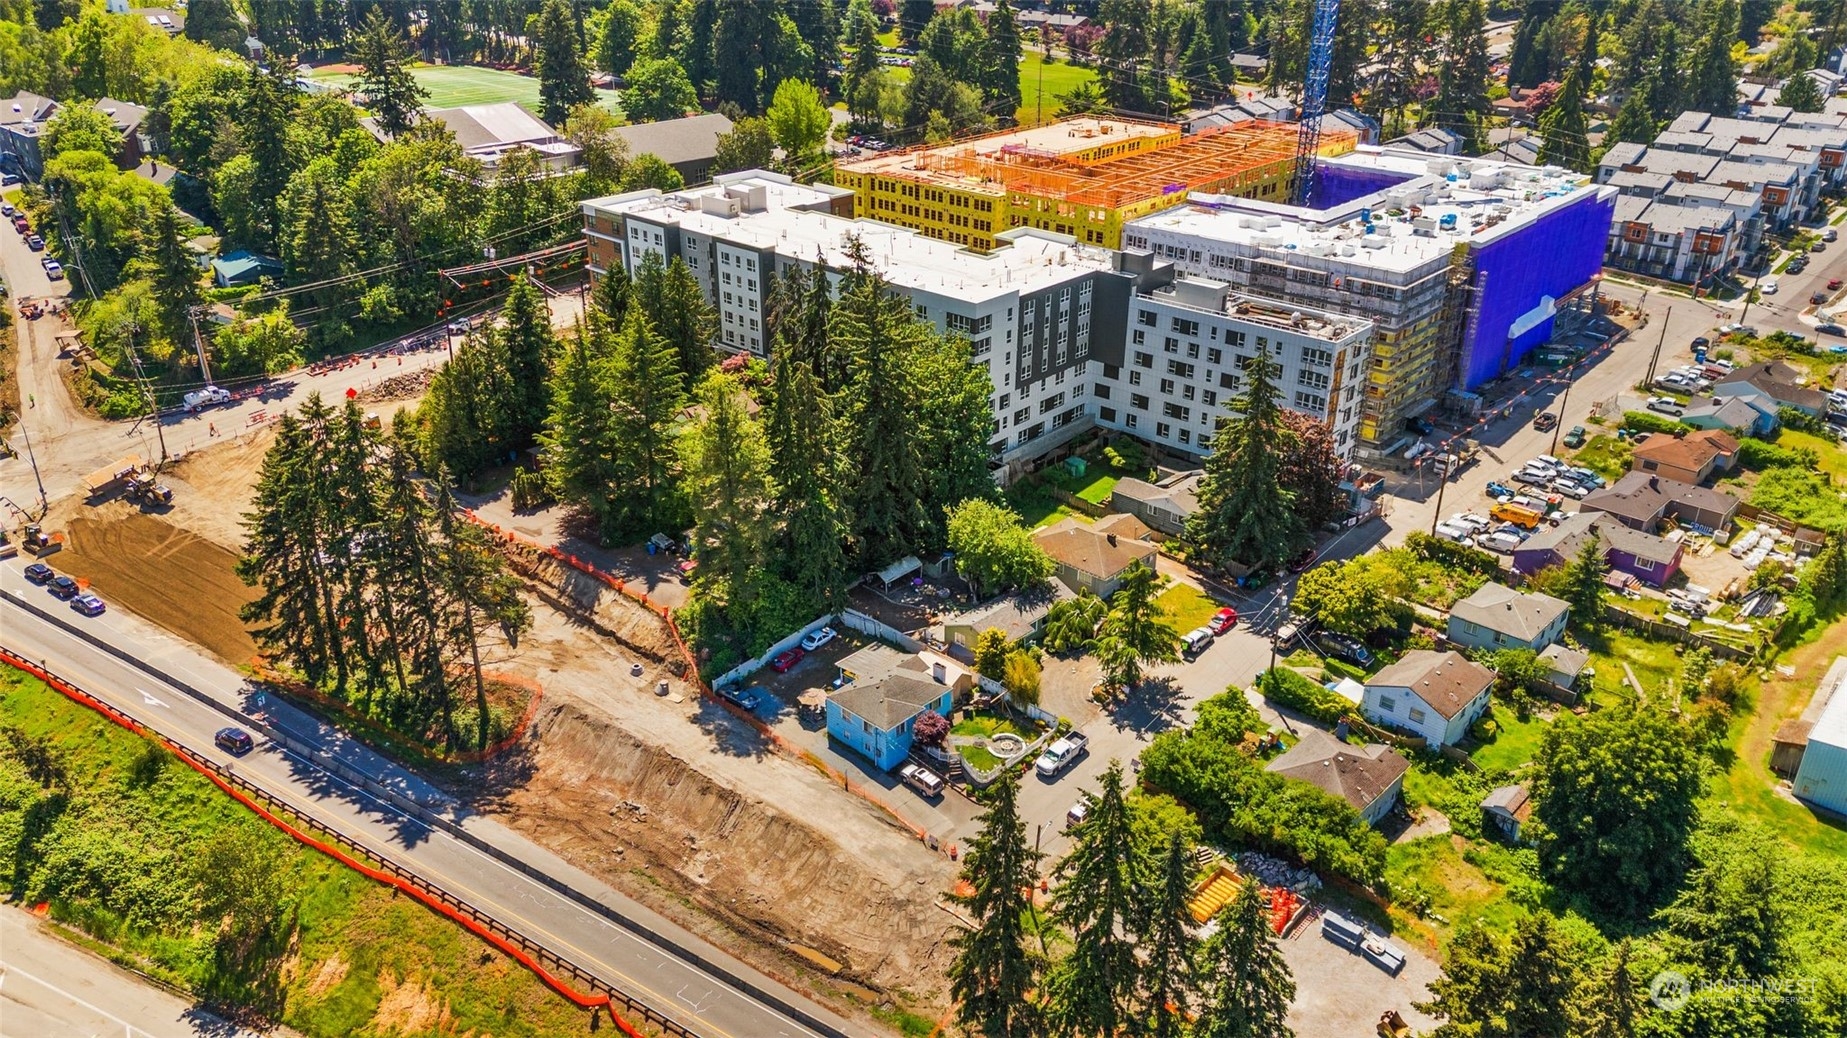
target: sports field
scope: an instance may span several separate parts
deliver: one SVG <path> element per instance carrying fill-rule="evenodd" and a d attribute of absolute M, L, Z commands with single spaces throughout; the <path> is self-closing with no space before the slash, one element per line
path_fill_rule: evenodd
<path fill-rule="evenodd" d="M 412 67 L 411 73 L 428 94 L 427 105 L 432 108 L 448 108 L 509 102 L 515 102 L 536 115 L 540 108 L 540 91 L 538 78 L 490 68 L 471 66 L 440 66 L 419 64 Z M 346 88 L 352 85 L 357 79 L 350 66 L 333 65 L 311 72 L 310 79 Z M 596 92 L 604 105 L 620 114 L 616 91 L 600 90 Z"/>

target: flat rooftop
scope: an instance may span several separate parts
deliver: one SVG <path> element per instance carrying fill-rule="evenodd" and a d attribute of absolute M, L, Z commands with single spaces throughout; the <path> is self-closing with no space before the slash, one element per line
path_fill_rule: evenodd
<path fill-rule="evenodd" d="M 864 158 L 837 163 L 840 169 L 911 179 L 922 179 L 935 171 L 920 163 L 920 159 L 950 155 L 967 157 L 1045 159 L 1075 162 L 1081 153 L 1107 143 L 1130 141 L 1143 148 L 1163 138 L 1171 138 L 1181 131 L 1178 125 L 1105 118 L 1080 117 L 1029 128 L 1003 131 L 937 145 L 925 145 L 877 153 Z"/>
<path fill-rule="evenodd" d="M 990 252 L 978 252 L 926 236 L 915 230 L 866 219 L 850 219 L 799 206 L 823 205 L 833 196 L 815 188 L 755 177 L 664 195 L 651 192 L 583 202 L 583 210 L 619 213 L 680 228 L 683 234 L 703 235 L 750 248 L 769 250 L 798 261 L 811 262 L 819 255 L 826 266 L 840 270 L 852 265 L 846 251 L 850 238 L 857 237 L 866 247 L 874 264 L 893 286 L 948 295 L 971 303 L 1015 292 L 1027 293 L 1067 281 L 1083 272 L 1115 270 L 1114 254 L 1107 249 L 1078 245 L 1069 237 L 1024 227 L 1000 234 L 1003 244 Z M 704 211 L 698 202 L 701 195 L 722 195 L 726 188 L 761 186 L 766 189 L 765 207 L 728 215 Z"/>
<path fill-rule="evenodd" d="M 1491 159 L 1432 155 L 1412 150 L 1363 147 L 1351 153 L 1322 161 L 1320 176 L 1348 172 L 1360 178 L 1394 179 L 1388 186 L 1327 209 L 1313 209 L 1230 196 L 1194 193 L 1185 205 L 1136 219 L 1124 227 L 1125 242 L 1141 232 L 1172 232 L 1246 247 L 1249 252 L 1332 269 L 1348 266 L 1410 275 L 1432 264 L 1446 264 L 1457 243 L 1485 244 L 1544 215 L 1611 188 L 1594 186 L 1588 176 L 1556 167 L 1537 167 Z"/>
<path fill-rule="evenodd" d="M 1365 319 L 1306 308 L 1239 292 L 1230 284 L 1206 278 L 1181 276 L 1172 285 L 1146 293 L 1149 299 L 1206 313 L 1225 314 L 1247 323 L 1274 328 L 1338 344 L 1369 334 L 1373 325 Z"/>

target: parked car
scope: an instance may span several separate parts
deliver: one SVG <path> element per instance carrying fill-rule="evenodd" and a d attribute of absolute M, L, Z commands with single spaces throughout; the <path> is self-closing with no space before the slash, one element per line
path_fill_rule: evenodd
<path fill-rule="evenodd" d="M 1477 546 L 1486 550 L 1502 554 L 1511 554 L 1525 539 L 1513 532 L 1505 530 L 1500 530 L 1477 539 Z"/>
<path fill-rule="evenodd" d="M 54 260 L 45 264 L 45 271 L 49 279 L 55 281 L 65 279 L 65 272 L 62 264 Z"/>
<path fill-rule="evenodd" d="M 1313 639 L 1317 648 L 1325 655 L 1357 667 L 1363 668 L 1372 665 L 1373 659 L 1371 651 L 1354 638 L 1333 632 L 1324 631 L 1315 635 Z"/>
<path fill-rule="evenodd" d="M 1207 624 L 1215 634 L 1223 634 L 1235 627 L 1238 621 L 1238 614 L 1236 610 L 1230 607 L 1225 607 L 1218 610 Z"/>
<path fill-rule="evenodd" d="M 1705 349 L 1711 345 L 1710 340 L 1704 336 L 1700 336 L 1694 338 L 1691 342 L 1692 349 Z"/>
<path fill-rule="evenodd" d="M 1812 244 L 1810 248 L 1810 253 L 1820 253 L 1825 251 L 1826 245 L 1825 241 L 1817 241 Z"/>
<path fill-rule="evenodd" d="M 809 634 L 802 639 L 801 646 L 805 651 L 813 651 L 827 644 L 837 636 L 837 632 L 830 626 L 825 626 Z"/>
<path fill-rule="evenodd" d="M 762 698 L 760 694 L 763 690 L 756 686 L 742 687 L 727 685 L 716 689 L 717 693 L 725 700 L 748 712 L 754 711 L 762 702 Z"/>
<path fill-rule="evenodd" d="M 1824 230 L 1821 236 L 1822 242 L 1833 243 L 1838 239 L 1838 231 L 1832 227 Z"/>
<path fill-rule="evenodd" d="M 1566 474 L 1570 475 L 1578 482 L 1594 489 L 1603 487 L 1607 481 L 1595 471 L 1585 467 L 1578 466 L 1566 469 Z"/>
<path fill-rule="evenodd" d="M 770 665 L 773 670 L 778 673 L 786 673 L 797 665 L 806 655 L 805 651 L 799 648 L 792 648 L 779 654 L 773 658 Z"/>
<path fill-rule="evenodd" d="M 227 727 L 216 731 L 213 742 L 219 747 L 235 755 L 240 756 L 251 751 L 255 745 L 252 737 L 242 729 L 234 727 Z"/>
<path fill-rule="evenodd" d="M 922 796 L 932 799 L 939 798 L 943 793 L 946 784 L 938 775 L 915 763 L 907 763 L 900 769 L 899 776 L 901 782 L 917 791 Z"/>
<path fill-rule="evenodd" d="M 1072 731 L 1054 741 L 1035 762 L 1035 770 L 1046 779 L 1054 778 L 1088 752 L 1088 737 L 1080 732 Z"/>
<path fill-rule="evenodd" d="M 1470 544 L 1475 532 L 1472 528 L 1451 522 L 1446 521 L 1437 524 L 1434 528 L 1434 532 L 1437 537 L 1463 544 Z"/>
<path fill-rule="evenodd" d="M 71 600 L 72 608 L 86 616 L 94 617 L 102 614 L 106 608 L 104 601 L 94 593 L 82 593 Z"/>
<path fill-rule="evenodd" d="M 1801 274 L 1808 266 L 1806 257 L 1799 257 L 1786 266 L 1785 273 L 1792 275 Z"/>
<path fill-rule="evenodd" d="M 1842 325 L 1830 323 L 1830 324 L 1817 325 L 1815 329 L 1817 333 L 1839 336 L 1847 336 L 1847 328 L 1843 328 Z"/>
<path fill-rule="evenodd" d="M 67 600 L 76 597 L 82 590 L 77 581 L 66 575 L 56 575 L 48 582 L 47 589 L 56 598 Z"/>
<path fill-rule="evenodd" d="M 1580 500 L 1587 496 L 1589 492 L 1587 488 L 1576 482 L 1561 476 L 1551 484 L 1551 490 L 1575 500 Z"/>
<path fill-rule="evenodd" d="M 1579 425 L 1571 428 L 1564 436 L 1562 442 L 1567 448 L 1576 449 L 1581 447 L 1586 441 L 1586 431 L 1583 426 Z"/>
<path fill-rule="evenodd" d="M 54 578 L 55 572 L 47 565 L 35 562 L 25 567 L 24 576 L 29 582 L 38 585 L 44 585 Z"/>
<path fill-rule="evenodd" d="M 1670 397 L 1658 396 L 1649 399 L 1646 405 L 1647 409 L 1671 416 L 1677 417 L 1684 414 L 1684 407 L 1676 400 Z"/>
<path fill-rule="evenodd" d="M 1490 497 L 1498 499 L 1507 499 L 1515 496 L 1516 491 L 1500 482 L 1491 481 L 1487 484 L 1486 491 Z"/>
<path fill-rule="evenodd" d="M 1547 484 L 1553 478 L 1551 472 L 1543 470 L 1531 469 L 1523 469 L 1511 475 L 1513 481 L 1531 486 Z"/>
<path fill-rule="evenodd" d="M 45 242 L 43 238 L 36 234 L 32 234 L 27 239 L 27 244 L 29 249 L 34 252 L 41 251 L 45 248 Z"/>
<path fill-rule="evenodd" d="M 1451 523 L 1469 528 L 1479 532 L 1488 530 L 1492 525 L 1490 520 L 1478 514 L 1463 512 L 1452 515 L 1447 521 Z"/>
<path fill-rule="evenodd" d="M 1557 414 L 1547 411 L 1538 413 L 1534 420 L 1534 428 L 1540 431 L 1549 431 L 1557 425 L 1559 420 Z"/>
<path fill-rule="evenodd" d="M 1188 659 L 1195 658 L 1209 648 L 1214 640 L 1214 633 L 1209 626 L 1202 626 L 1189 631 L 1181 639 L 1181 655 Z"/>
<path fill-rule="evenodd" d="M 1773 295 L 1777 293 L 1779 288 L 1779 282 L 1773 278 L 1761 282 L 1759 285 L 1759 292 L 1763 295 Z"/>

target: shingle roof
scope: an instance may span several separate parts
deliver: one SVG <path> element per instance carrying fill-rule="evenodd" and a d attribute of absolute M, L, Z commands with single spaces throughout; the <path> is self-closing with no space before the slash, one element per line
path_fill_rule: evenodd
<path fill-rule="evenodd" d="M 1574 680 L 1580 675 L 1589 663 L 1590 657 L 1584 650 L 1570 648 L 1560 643 L 1554 643 L 1538 653 L 1538 660 L 1548 666 L 1552 671 L 1563 674 Z"/>
<path fill-rule="evenodd" d="M 978 630 L 999 629 L 1011 640 L 1017 640 L 1031 633 L 1035 625 L 1045 617 L 1052 605 L 1059 601 L 1074 597 L 1071 591 L 1058 581 L 1054 580 L 1042 587 L 1009 594 L 972 610 L 944 617 L 942 623 L 948 626 L 969 626 Z"/>
<path fill-rule="evenodd" d="M 1364 811 L 1394 786 L 1409 769 L 1408 759 L 1381 743 L 1358 747 L 1339 742 L 1318 729 L 1306 728 L 1299 742 L 1267 765 L 1265 770 L 1310 783 L 1333 795 L 1344 799 L 1357 810 Z"/>
<path fill-rule="evenodd" d="M 618 127 L 613 132 L 626 141 L 631 155 L 652 154 L 671 165 L 688 162 L 708 161 L 716 157 L 717 137 L 733 130 L 732 120 L 721 114 L 708 113 L 685 118 Z"/>
<path fill-rule="evenodd" d="M 1740 397 L 1736 396 L 1724 399 L 1714 398 L 1703 403 L 1696 401 L 1687 407 L 1682 419 L 1711 417 L 1728 428 L 1752 429 L 1761 418 L 1761 413 Z"/>
<path fill-rule="evenodd" d="M 1157 551 L 1156 545 L 1146 541 L 1110 535 L 1078 520 L 1068 518 L 1034 533 L 1034 541 L 1057 562 L 1070 566 L 1080 572 L 1107 579 L 1115 577 L 1136 561 L 1148 559 Z"/>
<path fill-rule="evenodd" d="M 1718 387 L 1730 386 L 1742 383 L 1751 385 L 1778 402 L 1801 406 L 1816 411 L 1825 411 L 1828 402 L 1826 393 L 1797 384 L 1796 380 L 1802 372 L 1782 362 L 1773 360 L 1743 366 L 1736 369 L 1719 381 Z M 1715 396 L 1721 394 L 1715 388 Z"/>
<path fill-rule="evenodd" d="M 855 682 L 831 693 L 829 697 L 843 709 L 886 731 L 893 729 L 919 714 L 949 690 L 949 686 L 903 674 L 893 674 L 870 682 Z"/>
<path fill-rule="evenodd" d="M 1740 445 L 1727 433 L 1717 430 L 1704 430 L 1678 438 L 1667 436 L 1654 436 L 1634 449 L 1633 456 L 1637 461 L 1650 460 L 1694 471 L 1700 470 L 1715 459 L 1723 456 L 1736 454 Z"/>
<path fill-rule="evenodd" d="M 1189 515 L 1198 509 L 1198 500 L 1196 492 L 1199 477 L 1195 474 L 1167 485 L 1155 484 L 1133 478 L 1122 479 L 1116 485 L 1112 493 L 1121 495 L 1126 499 L 1149 505 L 1159 503 L 1182 515 Z"/>
<path fill-rule="evenodd" d="M 1488 583 L 1452 607 L 1452 616 L 1528 642 L 1542 634 L 1570 609 L 1567 603 L 1546 594 L 1521 592 L 1496 583 Z"/>
<path fill-rule="evenodd" d="M 1379 671 L 1367 682 L 1368 686 L 1406 687 L 1447 719 L 1452 719 L 1492 685 L 1496 679 L 1495 672 L 1471 661 L 1456 652 L 1417 649 L 1408 652 L 1397 662 Z"/>

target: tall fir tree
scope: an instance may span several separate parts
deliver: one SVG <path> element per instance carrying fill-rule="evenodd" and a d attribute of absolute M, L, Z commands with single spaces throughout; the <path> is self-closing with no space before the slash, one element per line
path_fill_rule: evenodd
<path fill-rule="evenodd" d="M 1805 71 L 1791 75 L 1779 92 L 1776 103 L 1781 106 L 1790 108 L 1797 112 L 1812 113 L 1821 111 L 1825 102 L 1816 80 Z"/>
<path fill-rule="evenodd" d="M 1179 635 L 1156 602 L 1158 578 L 1151 568 L 1135 562 L 1123 574 L 1120 587 L 1111 598 L 1110 608 L 1098 632 L 1096 651 L 1107 682 L 1131 689 L 1142 681 L 1144 664 L 1178 660 Z"/>
<path fill-rule="evenodd" d="M 1052 896 L 1054 916 L 1072 936 L 1070 954 L 1053 966 L 1044 983 L 1047 1019 L 1052 1033 L 1075 1036 L 1112 1036 L 1128 1030 L 1136 1017 L 1142 973 L 1136 945 L 1140 937 L 1138 889 L 1147 869 L 1139 845 L 1132 834 L 1120 763 L 1113 760 L 1100 779 L 1098 795 L 1091 799 L 1089 814 L 1072 828 L 1072 849 L 1055 870 L 1059 883 Z"/>
<path fill-rule="evenodd" d="M 923 513 L 921 442 L 914 436 L 918 387 L 912 383 L 909 360 L 930 331 L 917 325 L 915 314 L 901 298 L 888 291 L 884 280 L 875 276 L 848 279 L 832 315 L 829 340 L 849 358 L 849 383 L 843 394 L 842 422 L 849 433 L 847 452 L 849 471 L 861 472 L 849 509 L 857 525 L 855 542 L 863 561 L 879 566 L 910 553 L 930 518 Z"/>
<path fill-rule="evenodd" d="M 1464 137 L 1464 154 L 1478 154 L 1483 148 L 1483 129 L 1492 110 L 1489 98 L 1490 58 L 1487 50 L 1484 0 L 1452 0 L 1443 6 L 1443 61 L 1438 70 L 1437 124 Z"/>
<path fill-rule="evenodd" d="M 974 929 L 950 939 L 957 952 L 948 972 L 958 1023 L 965 1032 L 985 1038 L 1032 1038 L 1039 1034 L 1038 1005 L 1034 995 L 1042 962 L 1028 947 L 1025 920 L 1032 907 L 1032 891 L 1038 879 L 1039 855 L 1027 842 L 1024 822 L 1018 811 L 1018 778 L 1009 771 L 989 787 L 988 808 L 980 818 L 981 834 L 970 840 L 960 873 L 970 892 L 952 896 L 977 921 Z"/>
<path fill-rule="evenodd" d="M 186 342 L 193 339 L 192 308 L 202 303 L 203 295 L 199 282 L 200 270 L 186 244 L 179 212 L 170 202 L 156 208 L 144 240 L 144 260 L 161 317 L 162 329 L 173 342 Z"/>
<path fill-rule="evenodd" d="M 1552 913 L 1542 910 L 1525 916 L 1516 926 L 1509 948 L 1503 989 L 1508 997 L 1505 1019 L 1508 1033 L 1546 1038 L 1568 1038 L 1572 1033 L 1571 1011 L 1578 985 L 1576 962 L 1581 957 L 1577 948 L 1559 931 Z"/>
<path fill-rule="evenodd" d="M 611 489 L 628 474 L 627 459 L 619 459 L 614 409 L 610 397 L 609 369 L 615 350 L 614 321 L 594 309 L 563 344 L 549 379 L 549 416 L 540 440 L 546 461 L 544 471 L 553 493 L 564 500 L 582 503 L 596 518 L 601 537 L 612 542 L 619 532 Z"/>
<path fill-rule="evenodd" d="M 1578 67 L 1574 66 L 1567 72 L 1556 98 L 1540 118 L 1541 145 L 1538 158 L 1541 163 L 1559 166 L 1584 173 L 1591 168 L 1587 123 L 1583 105 L 1583 86 Z"/>
<path fill-rule="evenodd" d="M 1271 380 L 1271 365 L 1262 354 L 1251 359 L 1244 373 L 1249 386 L 1240 401 L 1241 415 L 1221 422 L 1212 442 L 1213 453 L 1208 457 L 1200 490 L 1200 508 L 1187 520 L 1185 538 L 1211 563 L 1222 567 L 1235 562 L 1253 566 L 1276 566 L 1300 549 L 1309 536 L 1293 506 L 1292 496 L 1279 485 L 1279 444 L 1283 435 L 1275 385 Z"/>
<path fill-rule="evenodd" d="M 543 295 L 532 277 L 523 275 L 517 279 L 501 311 L 501 322 L 493 329 L 505 369 L 507 392 L 499 403 L 507 412 L 508 450 L 523 450 L 532 445 L 543 425 L 549 408 L 546 380 L 550 364 L 557 350 L 557 341 L 551 329 L 550 311 Z"/>
<path fill-rule="evenodd" d="M 832 608 L 840 602 L 842 576 L 846 571 L 845 540 L 852 526 L 845 509 L 846 486 L 842 471 L 834 399 L 824 391 L 811 363 L 787 346 L 788 336 L 782 336 L 772 360 L 774 394 L 768 406 L 767 433 L 771 450 L 771 472 L 778 488 L 774 511 L 781 540 L 774 557 L 786 580 L 809 595 L 819 608 Z"/>
<path fill-rule="evenodd" d="M 631 302 L 632 282 L 625 265 L 620 263 L 611 264 L 607 272 L 599 277 L 591 294 L 592 304 L 616 327 L 625 323 L 627 312 Z"/>
<path fill-rule="evenodd" d="M 429 96 L 408 70 L 409 48 L 404 38 L 375 6 L 368 12 L 360 32 L 350 45 L 350 59 L 360 66 L 359 89 L 366 97 L 366 106 L 376 115 L 378 127 L 393 138 L 408 131 Z"/>
<path fill-rule="evenodd" d="M 1199 987 L 1197 973 L 1198 942 L 1191 907 L 1193 870 L 1192 849 L 1181 831 L 1170 832 L 1154 883 L 1147 885 L 1149 903 L 1144 914 L 1142 1000 L 1147 1021 L 1138 1030 L 1151 1038 L 1180 1038 L 1188 1032 L 1187 1022 Z"/>
<path fill-rule="evenodd" d="M 616 481 L 602 489 L 613 500 L 606 513 L 611 523 L 604 531 L 606 539 L 636 539 L 665 528 L 677 529 L 684 514 L 680 493 L 678 460 L 673 439 L 687 395 L 676 349 L 655 331 L 642 306 L 631 307 L 624 327 L 616 337 L 603 390 L 612 411 L 611 434 Z"/>
<path fill-rule="evenodd" d="M 1578 1030 L 1585 1038 L 1636 1038 L 1638 1022 L 1646 1015 L 1647 1009 L 1643 999 L 1644 986 L 1636 973 L 1631 939 L 1626 937 L 1615 942 L 1606 963 L 1581 991 L 1576 1005 Z"/>
<path fill-rule="evenodd" d="M 767 544 L 766 524 L 776 492 L 770 472 L 770 452 L 761 424 L 749 411 L 750 400 L 735 376 L 715 370 L 703 378 L 696 391 L 697 416 L 682 433 L 680 448 L 687 496 L 691 502 L 698 564 L 694 588 L 703 598 L 737 614 L 749 608 L 760 585 Z"/>
<path fill-rule="evenodd" d="M 1510 52 L 1508 77 L 1509 85 L 1531 89 L 1546 79 L 1549 58 L 1542 48 L 1540 40 L 1547 26 L 1559 12 L 1562 0 L 1531 0 L 1523 6 Z"/>
<path fill-rule="evenodd" d="M 1736 0 L 1709 0 L 1702 10 L 1701 31 L 1692 52 L 1688 56 L 1688 66 L 1685 72 L 1688 109 L 1728 117 L 1734 115 L 1738 105 L 1737 85 L 1738 67 L 1730 52 L 1738 34 L 1739 12 Z"/>
<path fill-rule="evenodd" d="M 897 11 L 898 31 L 899 42 L 904 46 L 915 48 L 924 31 L 936 16 L 937 12 L 934 0 L 899 0 Z"/>
<path fill-rule="evenodd" d="M 1102 92 L 1108 106 L 1134 112 L 1146 112 L 1151 107 L 1144 76 L 1151 49 L 1148 5 L 1138 0 L 1101 0 L 1097 7 L 1096 22 L 1102 27 L 1102 35 L 1094 48 L 1101 67 Z"/>
<path fill-rule="evenodd" d="M 1648 144 L 1653 142 L 1658 131 L 1656 122 L 1650 110 L 1649 100 L 1655 89 L 1655 83 L 1651 74 L 1643 78 L 1631 89 L 1605 134 L 1605 146 L 1619 142 L 1626 142 Z"/>
<path fill-rule="evenodd" d="M 291 153 L 289 129 L 294 122 L 298 105 L 295 62 L 285 57 L 266 66 L 251 62 L 246 74 L 237 124 L 254 170 L 249 196 L 254 213 L 255 244 L 271 249 L 285 232 L 278 220 L 278 205 L 296 168 L 296 157 Z"/>
<path fill-rule="evenodd" d="M 1240 887 L 1237 897 L 1222 911 L 1217 931 L 1204 942 L 1200 972 L 1204 992 L 1193 1032 L 1194 1038 L 1294 1038 L 1285 1020 L 1296 992 L 1292 974 L 1275 942 L 1270 925 L 1267 898 L 1260 883 L 1250 878 Z"/>
<path fill-rule="evenodd" d="M 1021 41 L 1014 10 L 1009 0 L 998 0 L 994 11 L 989 13 L 986 24 L 986 37 L 981 56 L 982 70 L 980 86 L 985 108 L 1010 124 L 1023 101 L 1020 81 Z"/>
<path fill-rule="evenodd" d="M 684 377 L 683 390 L 689 391 L 717 360 L 712 345 L 717 322 L 716 314 L 698 281 L 678 255 L 664 264 L 656 253 L 648 253 L 636 273 L 632 292 L 635 305 L 650 317 L 656 333 L 675 350 L 677 364 Z"/>
<path fill-rule="evenodd" d="M 579 105 L 594 102 L 596 98 L 583 57 L 581 40 L 571 6 L 566 0 L 545 0 L 538 13 L 532 32 L 536 39 L 537 73 L 540 83 L 541 117 L 554 126 L 562 125 L 571 110 Z"/>

